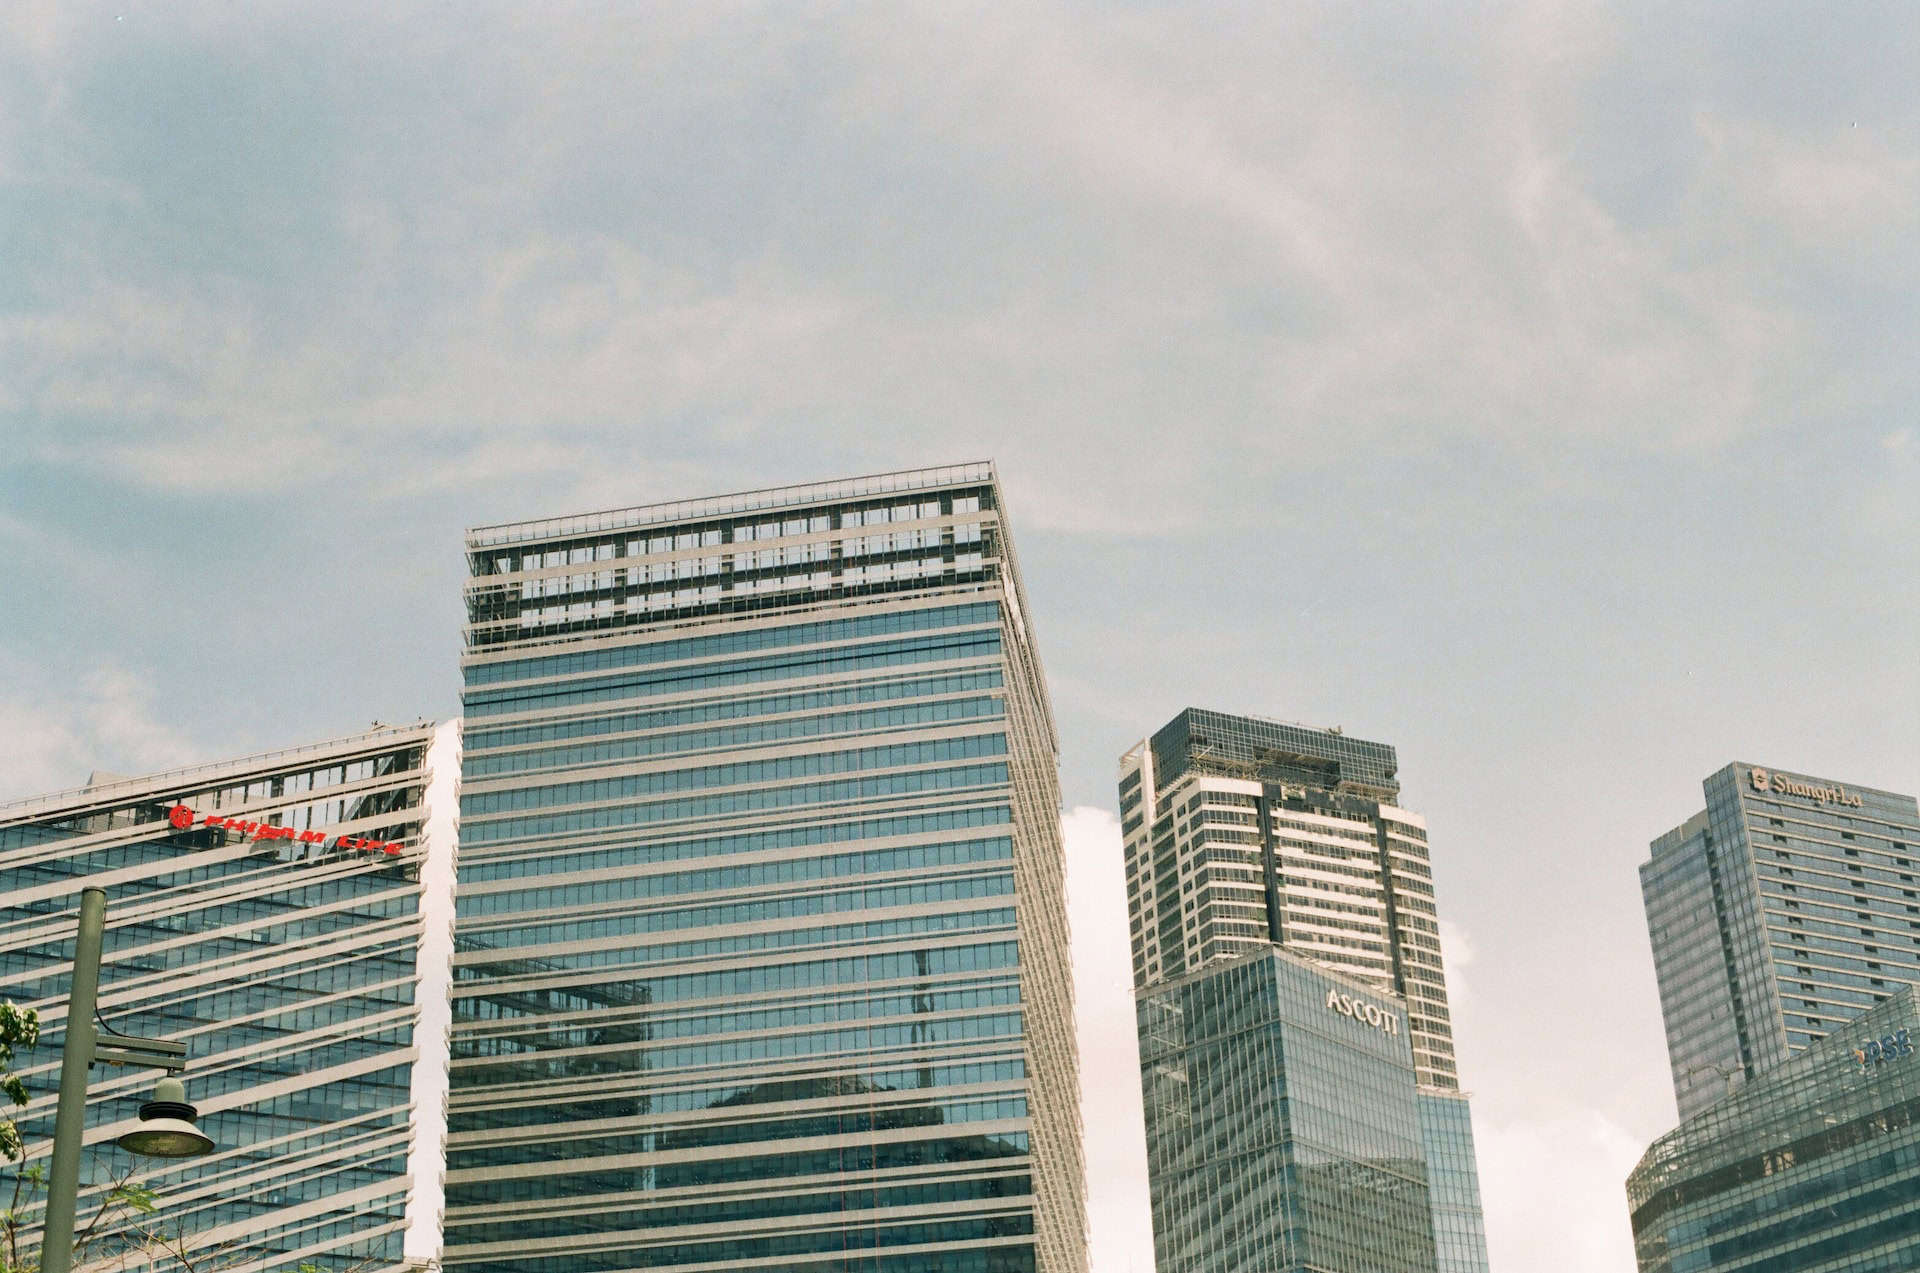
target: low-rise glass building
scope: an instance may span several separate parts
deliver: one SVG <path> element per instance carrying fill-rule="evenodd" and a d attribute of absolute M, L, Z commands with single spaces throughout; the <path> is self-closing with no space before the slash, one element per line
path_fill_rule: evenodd
<path fill-rule="evenodd" d="M 1438 1267 L 1427 1158 L 1405 1008 L 1398 998 L 1268 946 L 1140 992 L 1137 1004 L 1157 1269 L 1165 1273 L 1430 1273 Z"/>
<path fill-rule="evenodd" d="M 132 1126 L 159 1073 L 97 1065 L 90 1076 L 79 1214 L 84 1229 L 115 1178 L 126 1173 L 157 1196 L 151 1216 L 107 1209 L 87 1258 L 110 1260 L 137 1248 L 150 1227 L 201 1266 L 234 1273 L 298 1268 L 367 1271 L 400 1267 L 414 1172 L 409 1169 L 423 921 L 421 872 L 428 853 L 426 789 L 434 762 L 451 776 L 455 730 L 420 724 L 134 779 L 98 776 L 85 788 L 0 805 L 0 997 L 39 1011 L 41 1042 L 15 1059 L 32 1099 L 19 1118 L 28 1169 L 50 1155 L 81 889 L 97 885 L 108 895 L 98 1008 L 108 1028 L 181 1041 L 188 1047 L 186 1091 L 216 1149 L 206 1157 L 175 1161 L 131 1158 L 110 1143 Z M 38 1249 L 38 1205 L 28 1207 L 25 1248 Z M 438 1173 L 436 1145 L 419 1173 Z"/>
<path fill-rule="evenodd" d="M 1626 1183 L 1640 1273 L 1901 1273 L 1920 1267 L 1920 1059 L 1920 1027 L 1911 986 L 1685 1122 L 1650 1147 Z"/>

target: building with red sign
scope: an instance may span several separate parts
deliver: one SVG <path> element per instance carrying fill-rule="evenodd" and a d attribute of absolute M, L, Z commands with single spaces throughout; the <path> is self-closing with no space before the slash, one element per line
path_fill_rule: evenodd
<path fill-rule="evenodd" d="M 80 888 L 95 884 L 109 895 L 99 1003 L 105 1021 L 130 1032 L 178 1039 L 188 1046 L 187 1086 L 216 1152 L 194 1160 L 140 1160 L 134 1180 L 159 1195 L 166 1234 L 225 1269 L 399 1269 L 411 1187 L 410 1150 L 427 1156 L 426 1179 L 437 1177 L 437 1136 L 416 1146 L 413 1113 L 422 999 L 436 1003 L 430 1021 L 444 1022 L 444 981 L 422 996 L 423 870 L 451 861 L 451 782 L 458 763 L 456 730 L 425 723 L 139 778 L 99 780 L 85 788 L 0 805 L 0 997 L 39 1010 L 44 1033 L 17 1068 L 33 1098 L 20 1119 L 30 1166 L 49 1151 Z M 101 1068 L 90 1081 L 87 1143 L 109 1141 L 133 1123 L 153 1074 Z M 92 1215 L 113 1163 L 106 1155 L 90 1155 L 79 1211 Z M 96 1242 L 96 1253 L 134 1239 L 131 1225 Z M 427 789 L 437 771 L 448 788 L 431 809 Z M 444 1066 L 436 1044 L 426 1069 Z"/>

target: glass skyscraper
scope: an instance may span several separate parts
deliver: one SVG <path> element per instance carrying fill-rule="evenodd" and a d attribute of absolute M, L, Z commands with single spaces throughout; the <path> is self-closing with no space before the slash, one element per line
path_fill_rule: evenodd
<path fill-rule="evenodd" d="M 1053 724 L 994 470 L 974 464 L 477 529 L 470 532 L 460 879 L 457 903 L 445 1267 L 478 1273 L 562 1273 L 668 1267 L 855 1273 L 1076 1272 L 1085 1268 L 1085 1210 Z"/>
<path fill-rule="evenodd" d="M 1920 1029 L 1910 986 L 1870 1010 L 1834 1028 L 1654 1143 L 1628 1179 L 1627 1192 L 1639 1273 L 1907 1273 L 1920 1266 L 1920 1058 L 1914 1055 Z"/>
<path fill-rule="evenodd" d="M 1459 1090 L 1425 823 L 1400 806 L 1395 749 L 1328 730 L 1189 708 L 1121 758 L 1119 790 L 1135 985 L 1143 997 L 1250 954 L 1278 947 L 1359 982 L 1403 1005 L 1411 1070 L 1405 1097 L 1426 1162 L 1418 1183 L 1430 1215 L 1432 1266 L 1446 1273 L 1481 1273 L 1487 1265 L 1468 1101 Z M 1181 1203 L 1185 1162 L 1165 1138 L 1148 1144 L 1157 1236 L 1164 1220 L 1178 1232 L 1191 1222 Z M 1261 1084 L 1286 1086 L 1275 1053 L 1249 1053 L 1238 1062 Z M 1161 1273 L 1204 1267 L 1177 1253 L 1201 1249 L 1192 1240 L 1162 1246 Z M 1398 1270 L 1399 1264 L 1358 1263 L 1352 1269 Z M 1262 1264 L 1246 1268 L 1292 1270 L 1296 1264 Z M 1151 1048 L 1142 1016 L 1142 1056 Z"/>
<path fill-rule="evenodd" d="M 1438 1266 L 1424 1142 L 1403 1004 L 1363 984 L 1268 945 L 1142 991 L 1137 1001 L 1148 1153 L 1152 1166 L 1156 1264 L 1161 1273 L 1432 1273 Z"/>
<path fill-rule="evenodd" d="M 1640 873 L 1679 1112 L 1685 1119 L 1816 1043 L 1920 976 L 1920 888 L 1913 859 L 1920 854 L 1920 815 L 1914 797 L 1743 763 L 1728 765 L 1703 781 L 1706 808 L 1656 840 Z"/>
<path fill-rule="evenodd" d="M 0 805 L 0 997 L 39 1010 L 42 1039 L 17 1065 L 34 1098 L 20 1119 L 30 1165 L 49 1154 L 81 888 L 96 884 L 108 894 L 99 1004 L 107 1027 L 187 1044 L 186 1090 L 216 1151 L 186 1162 L 130 1158 L 109 1143 L 132 1126 L 159 1073 L 96 1066 L 91 1075 L 80 1209 L 83 1226 L 113 1175 L 126 1170 L 158 1196 L 152 1216 L 110 1215 L 89 1258 L 125 1251 L 137 1241 L 134 1222 L 148 1223 L 210 1266 L 241 1273 L 292 1269 L 304 1262 L 333 1271 L 400 1268 L 412 1174 L 409 1169 L 422 916 L 421 871 L 429 851 L 425 794 L 433 766 L 451 767 L 431 725 L 390 728 L 301 748 L 133 779 L 98 776 L 88 788 Z M 429 1145 L 420 1170 L 438 1170 Z"/>

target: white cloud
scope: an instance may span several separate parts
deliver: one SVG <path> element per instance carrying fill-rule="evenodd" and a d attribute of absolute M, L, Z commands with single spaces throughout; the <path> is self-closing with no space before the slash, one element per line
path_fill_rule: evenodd
<path fill-rule="evenodd" d="M 1910 235 L 1920 215 L 1920 158 L 1893 145 L 1872 119 L 1864 129 L 1857 121 L 1835 121 L 1822 134 L 1790 133 L 1746 120 L 1702 112 L 1693 125 L 1710 150 L 1714 172 L 1760 224 L 1784 226 L 1807 249 L 1822 253 L 1845 253 L 1863 262 L 1859 250 L 1865 240 L 1879 249 L 1870 254 L 1875 269 L 1904 260 L 1905 254 L 1884 251 L 1896 245 L 1890 236 Z"/>
<path fill-rule="evenodd" d="M 0 651 L 0 737 L 0 800 L 78 788 L 95 770 L 133 775 L 177 767 L 201 759 L 201 749 L 166 718 L 155 688 L 142 677 L 117 664 L 98 667 L 68 682 L 45 669 L 33 669 L 20 657 Z"/>
<path fill-rule="evenodd" d="M 910 10 L 762 30 L 733 10 L 654 25 L 581 20 L 504 41 L 481 14 L 464 35 L 400 24 L 377 41 L 319 21 L 286 19 L 309 53 L 369 94 L 344 121 L 418 105 L 390 50 L 419 50 L 446 101 L 486 107 L 421 116 L 429 132 L 327 138 L 355 151 L 356 164 L 307 174 L 321 184 L 283 233 L 329 247 L 324 277 L 249 272 L 243 259 L 199 269 L 120 268 L 80 241 L 25 272 L 39 303 L 0 321 L 0 362 L 31 453 L 62 464 L 101 465 L 161 487 L 289 487 L 383 451 L 430 445 L 415 467 L 493 471 L 538 430 L 564 457 L 635 469 L 659 452 L 765 451 L 799 427 L 834 429 L 854 466 L 902 463 L 929 435 L 969 439 L 956 452 L 1020 455 L 1026 525 L 1110 534 L 1259 517 L 1234 494 L 1368 448 L 1390 456 L 1472 440 L 1578 466 L 1566 443 L 1668 450 L 1720 445 L 1792 416 L 1773 376 L 1822 333 L 1771 286 L 1779 245 L 1695 251 L 1722 202 L 1678 199 L 1663 220 L 1624 218 L 1600 198 L 1579 146 L 1585 87 L 1638 54 L 1597 6 L 1529 5 L 1492 19 L 1429 17 L 1407 38 L 1345 12 L 1246 11 L 1209 23 L 1186 11 Z M 1742 213 L 1797 225 L 1813 214 L 1896 221 L 1912 199 L 1914 160 L 1854 132 L 1782 145 L 1762 124 L 1714 113 L 1699 181 L 1726 183 L 1749 151 L 1769 156 Z M 91 201 L 87 181 L 131 178 L 102 171 L 38 174 Z M 513 182 L 448 159 L 475 150 L 512 169 Z M 99 122 L 55 112 L 48 126 L 84 135 Z M 196 21 L 191 37 L 220 47 L 218 23 Z M 645 58 L 639 76 L 611 48 Z"/>
<path fill-rule="evenodd" d="M 1474 945 L 1466 930 L 1452 921 L 1440 920 L 1438 925 L 1448 1000 L 1455 1013 L 1471 1002 L 1472 995 L 1465 969 L 1473 963 L 1476 953 Z"/>
<path fill-rule="evenodd" d="M 424 1260 L 440 1255 L 443 1229 L 446 1110 L 449 1088 L 452 957 L 458 829 L 457 813 L 461 721 L 451 719 L 437 728 L 427 762 L 434 768 L 423 798 L 428 814 L 424 831 L 426 854 L 420 876 L 423 931 L 419 955 L 419 987 L 415 1045 L 420 1052 L 410 1083 L 414 1123 L 408 1168 L 414 1187 L 406 1209 L 405 1254 Z"/>
<path fill-rule="evenodd" d="M 1082 1087 L 1081 1111 L 1086 1135 L 1092 1273 L 1153 1273 L 1152 1236 L 1120 832 L 1115 815 L 1103 809 L 1082 806 L 1070 810 L 1063 819 Z"/>
<path fill-rule="evenodd" d="M 1475 1108 L 1476 1148 L 1486 1209 L 1491 1267 L 1502 1270 L 1554 1269 L 1564 1273 L 1620 1273 L 1635 1266 L 1624 1188 L 1626 1177 L 1646 1147 L 1627 1130 L 1595 1110 L 1570 1104 L 1530 1111 L 1527 1117 L 1504 1122 L 1488 1117 L 1482 1104 Z"/>

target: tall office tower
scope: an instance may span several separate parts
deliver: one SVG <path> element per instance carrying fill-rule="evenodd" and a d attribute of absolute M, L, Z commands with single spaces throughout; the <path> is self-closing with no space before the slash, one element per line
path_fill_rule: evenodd
<path fill-rule="evenodd" d="M 1395 749 L 1326 730 L 1189 708 L 1122 758 L 1120 793 L 1136 986 L 1163 981 L 1247 950 L 1275 944 L 1400 996 L 1408 1002 L 1415 1068 L 1423 1086 L 1458 1089 L 1425 824 L 1418 815 L 1399 808 Z"/>
<path fill-rule="evenodd" d="M 1273 945 L 1404 1001 L 1415 1090 L 1411 1097 L 1427 1156 L 1427 1185 L 1440 1270 L 1469 1273 L 1487 1265 L 1468 1106 L 1458 1084 L 1424 821 L 1394 804 L 1399 792 L 1394 748 L 1319 729 L 1189 708 L 1121 758 L 1119 785 L 1135 984 L 1142 994 Z M 1161 1227 L 1161 1179 L 1171 1183 L 1180 1169 L 1172 1159 L 1156 1161 L 1150 1149 L 1150 1173 L 1155 1179 L 1156 1232 Z"/>
<path fill-rule="evenodd" d="M 1920 814 L 1913 797 L 1736 762 L 1704 779 L 1705 810 L 1653 841 L 1651 857 L 1640 872 L 1679 1113 L 1687 1118 L 1792 1057 L 1920 976 L 1920 890 L 1913 859 L 1920 854 Z"/>
<path fill-rule="evenodd" d="M 156 1193 L 152 1215 L 110 1212 L 91 1257 L 128 1250 L 146 1224 L 222 1271 L 400 1268 L 409 1188 L 411 1085 L 415 1080 L 418 960 L 423 931 L 421 871 L 430 853 L 425 792 L 435 766 L 450 779 L 455 757 L 435 746 L 436 728 L 421 724 L 134 779 L 98 776 L 87 788 L 0 805 L 0 997 L 38 1009 L 45 1029 L 19 1070 L 33 1095 L 22 1121 L 29 1165 L 49 1154 L 81 888 L 98 885 L 108 896 L 98 1005 L 107 1027 L 187 1044 L 186 1091 L 216 1149 L 207 1157 L 181 1161 L 129 1158 L 108 1143 L 130 1127 L 159 1074 L 95 1066 L 88 1088 L 87 1155 L 78 1209 L 84 1226 L 118 1170 Z M 423 1173 L 438 1170 L 430 1145 L 416 1164 Z M 450 839 L 431 848 L 451 857 Z M 26 1238 L 37 1249 L 37 1218 Z"/>
<path fill-rule="evenodd" d="M 995 472 L 979 463 L 478 529 L 470 532 L 463 783 L 444 1265 L 471 1273 L 574 1273 L 654 1267 L 898 1273 L 1085 1269 L 1084 1190 L 1053 727 Z"/>
<path fill-rule="evenodd" d="M 1651 1146 L 1627 1180 L 1627 1194 L 1639 1273 L 1903 1273 L 1920 1267 L 1920 1062 L 1915 1055 L 1920 1033 L 1912 987 L 1906 987 L 1685 1122 Z"/>

